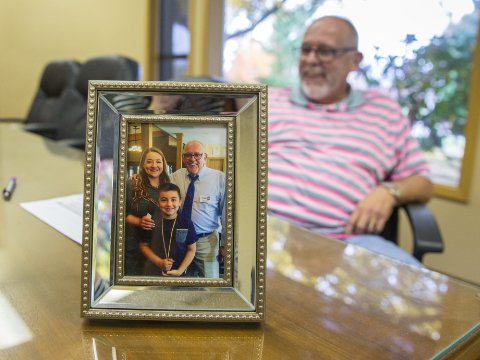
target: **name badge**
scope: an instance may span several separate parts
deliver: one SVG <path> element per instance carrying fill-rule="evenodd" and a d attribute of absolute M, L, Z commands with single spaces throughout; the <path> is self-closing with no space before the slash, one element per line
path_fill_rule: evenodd
<path fill-rule="evenodd" d="M 205 196 L 200 196 L 200 202 L 209 202 L 210 200 L 210 196 L 208 195 L 203 195 Z"/>

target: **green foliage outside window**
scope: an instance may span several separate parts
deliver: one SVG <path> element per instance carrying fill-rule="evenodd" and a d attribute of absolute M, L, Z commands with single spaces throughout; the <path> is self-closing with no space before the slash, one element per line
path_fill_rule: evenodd
<path fill-rule="evenodd" d="M 377 56 L 376 66 L 382 66 L 382 76 L 391 80 L 399 102 L 412 122 L 419 121 L 432 130 L 430 136 L 419 139 L 424 150 L 430 150 L 442 146 L 441 139 L 448 134 L 463 135 L 467 114 L 467 108 L 473 53 L 475 47 L 477 23 L 476 14 L 467 15 L 457 24 L 449 26 L 442 36 L 432 38 L 429 44 L 411 51 L 412 56 L 400 58 L 396 56 L 385 57 Z M 380 80 L 370 76 L 371 64 L 361 70 L 369 85 L 378 85 Z M 406 36 L 405 43 L 406 51 L 416 41 L 415 34 Z"/>

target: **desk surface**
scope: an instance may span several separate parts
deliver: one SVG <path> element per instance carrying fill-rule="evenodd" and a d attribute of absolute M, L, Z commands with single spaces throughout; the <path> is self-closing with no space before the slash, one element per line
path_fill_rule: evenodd
<path fill-rule="evenodd" d="M 158 323 L 154 322 L 90 321 L 80 318 L 80 291 L 81 247 L 20 208 L 19 203 L 24 202 L 81 193 L 83 178 L 83 153 L 23 132 L 16 124 L 0 124 L 0 181 L 4 183 L 13 175 L 17 176 L 18 185 L 11 200 L 0 204 L 0 359 L 99 359 L 206 358 L 257 359 L 380 359 L 476 358 L 480 352 L 480 289 L 437 273 L 400 264 L 353 246 L 346 246 L 338 241 L 323 238 L 274 219 L 269 218 L 266 322 L 261 324 Z"/>

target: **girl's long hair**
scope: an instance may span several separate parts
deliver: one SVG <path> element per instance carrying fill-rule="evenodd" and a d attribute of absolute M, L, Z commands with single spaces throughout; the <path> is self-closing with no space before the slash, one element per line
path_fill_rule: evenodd
<path fill-rule="evenodd" d="M 149 147 L 144 150 L 141 157 L 139 164 L 139 176 L 134 179 L 135 184 L 133 188 L 133 203 L 140 199 L 144 199 L 153 203 L 158 207 L 158 199 L 154 199 L 151 197 L 146 189 L 146 185 L 150 183 L 147 175 L 143 166 L 148 153 L 153 152 L 157 153 L 161 156 L 163 164 L 163 168 L 162 172 L 159 177 L 160 185 L 164 183 L 170 183 L 170 179 L 167 172 L 168 165 L 165 156 L 161 150 L 155 147 Z"/>

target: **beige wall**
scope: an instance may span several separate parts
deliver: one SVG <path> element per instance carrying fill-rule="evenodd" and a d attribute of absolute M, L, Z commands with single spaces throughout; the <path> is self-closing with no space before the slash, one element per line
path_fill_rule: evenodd
<path fill-rule="evenodd" d="M 25 117 L 30 103 L 37 88 L 44 65 L 54 59 L 74 59 L 82 61 L 94 56 L 116 54 L 126 55 L 135 59 L 142 64 L 144 71 L 147 65 L 149 40 L 148 33 L 148 0 L 137 1 L 127 0 L 44 0 L 40 1 L 28 0 L 0 0 L 0 117 Z"/>
<path fill-rule="evenodd" d="M 480 284 L 480 187 L 477 185 L 480 184 L 480 146 L 476 145 L 474 167 L 472 174 L 472 178 L 469 201 L 465 203 L 447 200 L 440 198 L 434 198 L 429 205 L 432 210 L 435 214 L 441 230 L 445 244 L 445 252 L 442 254 L 429 254 L 425 256 L 424 262 L 428 267 L 453 276 L 478 284 Z M 480 139 L 480 133 L 477 133 L 477 139 Z M 401 230 L 405 233 L 405 228 L 403 225 Z M 409 246 L 405 243 L 405 247 Z"/>
<path fill-rule="evenodd" d="M 429 254 L 425 256 L 424 263 L 430 268 L 455 277 L 478 284 L 480 285 L 480 189 L 478 185 L 480 182 L 480 146 L 477 144 L 475 151 L 474 167 L 472 174 L 470 193 L 468 202 L 464 203 L 438 197 L 434 197 L 429 205 L 434 213 L 440 227 L 445 245 L 445 250 L 443 254 Z M 408 234 L 405 218 L 402 218 L 402 235 Z M 401 244 L 405 248 L 409 248 L 411 244 L 406 240 Z M 477 134 L 477 143 L 480 138 L 480 127 L 478 127 Z"/>

